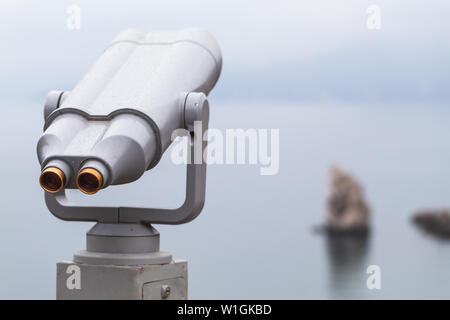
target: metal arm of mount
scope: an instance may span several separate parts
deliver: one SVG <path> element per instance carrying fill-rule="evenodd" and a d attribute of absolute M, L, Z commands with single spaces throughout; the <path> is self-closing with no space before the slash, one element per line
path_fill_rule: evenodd
<path fill-rule="evenodd" d="M 85 206 L 72 203 L 66 196 L 64 191 L 55 194 L 45 193 L 45 201 L 48 208 L 53 215 L 60 219 L 70 221 L 95 221 L 101 223 L 140 223 L 163 224 L 180 224 L 188 222 L 192 220 L 198 216 L 202 209 L 205 201 L 206 173 L 206 164 L 203 160 L 203 151 L 208 143 L 203 140 L 203 133 L 208 129 L 209 113 L 209 105 L 206 96 L 202 93 L 190 93 L 186 95 L 185 106 L 185 126 L 189 132 L 188 142 L 190 145 L 188 158 L 186 182 L 186 197 L 182 206 L 175 209 L 141 208 L 137 207 L 113 207 Z M 195 132 L 195 137 L 193 134 L 195 121 L 201 121 L 202 127 L 200 132 Z M 194 149 L 195 144 L 203 146 L 201 150 Z"/>

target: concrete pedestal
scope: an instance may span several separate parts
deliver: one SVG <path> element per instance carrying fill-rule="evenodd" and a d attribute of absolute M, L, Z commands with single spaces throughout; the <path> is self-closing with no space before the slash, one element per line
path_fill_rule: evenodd
<path fill-rule="evenodd" d="M 187 299 L 188 286 L 187 267 L 187 261 L 179 260 L 164 264 L 160 264 L 127 266 L 88 264 L 71 261 L 64 261 L 57 263 L 57 283 L 56 298 L 59 300 L 76 299 L 123 299 L 146 300 L 160 300 Z"/>

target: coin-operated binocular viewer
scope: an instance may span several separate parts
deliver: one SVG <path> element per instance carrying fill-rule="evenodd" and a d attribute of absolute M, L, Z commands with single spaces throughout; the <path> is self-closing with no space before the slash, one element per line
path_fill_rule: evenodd
<path fill-rule="evenodd" d="M 88 73 L 72 91 L 51 91 L 44 106 L 45 127 L 37 146 L 38 158 L 42 168 L 40 183 L 44 190 L 47 207 L 56 218 L 71 221 L 92 221 L 97 223 L 87 234 L 86 250 L 74 252 L 73 260 L 57 263 L 57 299 L 187 299 L 187 262 L 174 260 L 169 252 L 160 251 L 158 231 L 151 224 L 181 224 L 191 221 L 201 212 L 205 199 L 206 165 L 201 156 L 194 161 L 195 154 L 193 141 L 194 123 L 201 125 L 201 135 L 208 128 L 209 106 L 206 95 L 211 91 L 219 77 L 222 63 L 220 48 L 212 36 L 203 30 L 188 29 L 177 32 L 149 32 L 132 28 L 119 34 Z M 182 206 L 176 209 L 89 206 L 73 203 L 65 196 L 65 189 L 78 189 L 87 194 L 93 194 L 109 186 L 133 182 L 158 163 L 163 153 L 170 145 L 173 132 L 180 129 L 190 133 L 190 158 L 187 162 L 186 197 Z"/>

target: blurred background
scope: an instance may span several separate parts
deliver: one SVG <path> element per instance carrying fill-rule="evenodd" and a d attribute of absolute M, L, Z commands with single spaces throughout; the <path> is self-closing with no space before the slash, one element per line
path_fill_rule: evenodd
<path fill-rule="evenodd" d="M 84 248 L 86 232 L 93 224 L 59 221 L 48 212 L 38 180 L 40 169 L 35 150 L 43 125 L 42 107 L 48 90 L 71 90 L 93 64 L 116 34 L 130 26 L 152 30 L 174 30 L 187 27 L 199 27 L 209 30 L 219 42 L 223 56 L 222 76 L 209 97 L 211 106 L 211 128 L 280 129 L 280 169 L 277 175 L 261 176 L 256 165 L 212 165 L 208 167 L 207 200 L 202 214 L 188 225 L 155 227 L 161 232 L 161 248 L 171 252 L 175 258 L 189 260 L 189 295 L 191 299 L 203 299 L 400 298 L 450 298 L 450 243 L 425 235 L 411 224 L 412 214 L 418 209 L 450 206 L 450 75 L 450 4 L 439 0 L 307 1 L 151 1 L 39 1 L 3 0 L 0 4 L 0 52 L 1 167 L 0 199 L 3 205 L 0 226 L 0 299 L 51 299 L 55 297 L 56 261 L 72 258 L 73 251 Z M 312 230 L 325 219 L 329 169 L 335 163 L 352 172 L 363 185 L 372 210 L 370 236 L 363 241 L 341 244 Z M 109 188 L 92 198 L 74 192 L 70 196 L 76 200 L 118 204 L 173 207 L 183 201 L 185 167 L 171 163 L 169 150 L 158 166 L 131 185 Z M 381 271 L 381 289 L 369 290 L 366 285 L 368 265 L 378 265 Z M 80 29 L 69 28 L 67 22 L 71 15 L 67 10 L 74 5 L 80 8 Z M 374 4 L 379 10 L 376 28 L 371 24 L 373 12 L 367 9 Z"/>

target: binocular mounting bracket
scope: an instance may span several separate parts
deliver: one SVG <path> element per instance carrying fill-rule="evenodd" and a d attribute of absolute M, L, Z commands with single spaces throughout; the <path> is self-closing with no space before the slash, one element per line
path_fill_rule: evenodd
<path fill-rule="evenodd" d="M 195 153 L 200 151 L 194 148 L 195 143 L 192 139 L 197 139 L 202 145 L 201 153 L 208 143 L 202 139 L 203 133 L 207 130 L 209 117 L 209 105 L 206 96 L 202 93 L 190 93 L 186 95 L 185 104 L 185 125 L 191 135 L 188 142 L 190 145 L 189 160 L 187 165 L 186 186 L 186 195 L 184 203 L 178 208 L 174 209 L 147 208 L 131 207 L 85 206 L 73 203 L 66 197 L 65 190 L 55 194 L 45 193 L 45 197 L 46 205 L 53 215 L 60 219 L 70 221 L 95 221 L 101 223 L 144 223 L 167 224 L 180 224 L 188 222 L 197 217 L 203 207 L 205 199 L 206 171 L 206 164 L 201 157 L 199 163 L 195 163 Z M 193 137 L 194 125 L 194 121 L 201 121 L 202 127 L 201 137 Z"/>

